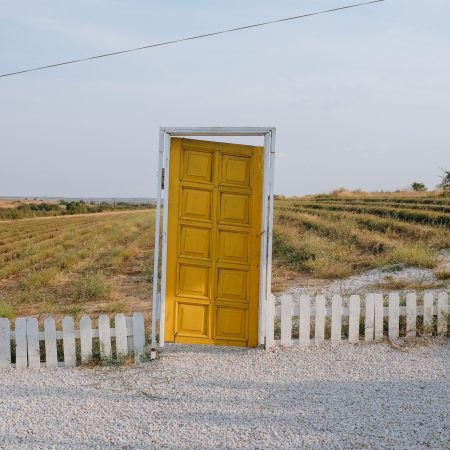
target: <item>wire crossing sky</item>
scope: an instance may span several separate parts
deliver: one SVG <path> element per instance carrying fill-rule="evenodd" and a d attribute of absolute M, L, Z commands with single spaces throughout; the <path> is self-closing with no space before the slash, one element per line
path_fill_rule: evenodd
<path fill-rule="evenodd" d="M 158 47 L 209 37 L 260 27 L 272 24 L 280 23 L 310 17 L 349 9 L 357 7 L 364 6 L 376 3 L 384 2 L 386 0 L 372 0 L 367 2 L 349 5 L 295 16 L 269 21 L 239 27 L 208 33 L 173 40 L 152 44 L 130 49 L 122 50 L 94 56 L 37 67 L 9 73 L 1 74 L 0 78 L 12 76 L 40 70 L 55 68 L 61 66 L 79 63 L 112 56 Z"/>
<path fill-rule="evenodd" d="M 197 127 L 276 126 L 275 194 L 288 195 L 321 194 L 341 187 L 368 191 L 403 189 L 415 181 L 424 183 L 430 190 L 440 182 L 441 169 L 450 169 L 450 115 L 449 0 L 395 0 L 311 17 L 253 29 L 258 32 L 231 32 L 219 38 L 201 38 L 180 44 L 155 47 L 151 51 L 128 53 L 128 57 L 104 57 L 99 64 L 72 64 L 65 70 L 41 70 L 21 76 L 3 77 L 0 81 L 0 196 L 112 198 L 155 197 L 159 127 Z M 11 73 L 23 68 L 37 68 L 49 62 L 62 62 L 114 50 L 139 48 L 142 44 L 168 42 L 178 37 L 206 35 L 215 30 L 225 30 L 342 7 L 365 0 L 163 0 L 80 0 L 71 3 L 58 0 L 0 0 L 0 73 Z M 240 138 L 229 142 L 261 146 L 261 139 Z"/>

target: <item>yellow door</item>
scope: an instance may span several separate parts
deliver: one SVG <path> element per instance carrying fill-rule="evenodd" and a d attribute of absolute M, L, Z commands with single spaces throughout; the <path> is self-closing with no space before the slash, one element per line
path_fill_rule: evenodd
<path fill-rule="evenodd" d="M 166 297 L 165 342 L 251 346 L 257 346 L 258 334 L 259 277 L 262 201 L 263 147 L 184 139 L 172 139 L 170 161 Z"/>

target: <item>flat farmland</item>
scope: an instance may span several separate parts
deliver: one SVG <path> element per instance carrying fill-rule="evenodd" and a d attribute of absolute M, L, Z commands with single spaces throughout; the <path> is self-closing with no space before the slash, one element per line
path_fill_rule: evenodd
<path fill-rule="evenodd" d="M 12 318 L 31 315 L 43 318 L 50 314 L 59 319 L 68 314 L 77 317 L 84 313 L 92 314 L 141 311 L 149 313 L 151 307 L 152 264 L 155 210 L 148 209 L 54 217 L 0 221 L 0 316 Z M 401 194 L 339 196 L 331 195 L 291 198 L 276 198 L 273 251 L 273 291 L 279 292 L 291 286 L 307 286 L 317 281 L 340 280 L 375 269 L 387 274 L 411 267 L 425 269 L 433 274 L 433 281 L 420 281 L 406 286 L 393 279 L 386 278 L 392 289 L 448 289 L 450 275 L 448 265 L 450 258 L 450 199 L 436 196 L 417 196 Z"/>
<path fill-rule="evenodd" d="M 296 198 L 277 198 L 275 210 L 274 243 L 274 290 L 282 289 L 285 281 L 298 279 L 295 274 L 300 274 L 302 283 L 308 283 L 310 279 L 342 279 L 376 268 L 382 273 L 395 273 L 409 267 L 434 270 L 434 281 L 424 283 L 419 279 L 408 286 L 405 282 L 390 281 L 391 289 L 439 289 L 448 287 L 449 272 L 448 267 L 450 244 L 450 198 L 419 195 L 415 193 L 357 194 L 350 195 L 344 191 L 344 195 L 324 195 Z M 286 277 L 286 270 L 292 270 L 290 276 Z"/>
<path fill-rule="evenodd" d="M 51 314 L 59 318 L 68 314 L 76 317 L 85 312 L 92 314 L 119 312 L 146 311 L 150 310 L 150 289 L 151 273 L 149 264 L 153 246 L 154 210 L 144 210 L 33 219 L 12 220 L 0 222 L 0 316 L 12 317 L 34 315 L 39 317 Z"/>

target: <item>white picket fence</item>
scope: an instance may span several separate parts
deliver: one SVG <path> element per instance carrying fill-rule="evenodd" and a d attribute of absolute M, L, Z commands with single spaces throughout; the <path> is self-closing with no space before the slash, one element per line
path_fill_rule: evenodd
<path fill-rule="evenodd" d="M 326 336 L 334 343 L 345 341 L 352 343 L 359 342 L 361 338 L 365 341 L 380 340 L 384 338 L 384 332 L 387 327 L 386 337 L 393 339 L 398 338 L 400 333 L 400 319 L 403 315 L 406 319 L 405 330 L 405 337 L 415 337 L 419 334 L 431 336 L 433 334 L 440 336 L 447 336 L 449 306 L 447 293 L 434 294 L 430 292 L 423 295 L 423 301 L 419 305 L 417 293 L 407 293 L 405 306 L 400 306 L 400 294 L 391 292 L 386 299 L 382 294 L 367 294 L 363 299 L 358 295 L 351 295 L 344 305 L 344 299 L 339 295 L 333 295 L 331 299 L 331 307 L 327 305 L 327 299 L 321 295 L 317 295 L 314 299 L 304 294 L 297 299 L 290 295 L 282 295 L 279 300 L 279 305 L 275 306 L 275 300 L 273 295 L 271 301 L 272 314 L 274 320 L 269 321 L 274 328 L 268 330 L 269 338 L 268 346 L 279 345 L 289 346 L 293 345 L 308 346 L 312 344 L 317 344 L 325 340 Z M 274 332 L 275 325 L 279 325 L 279 339 L 275 339 Z M 293 332 L 297 333 L 298 326 L 298 339 L 293 339 Z M 364 332 L 360 334 L 360 326 L 363 322 Z M 419 328 L 417 318 L 422 315 Z"/>
<path fill-rule="evenodd" d="M 111 338 L 115 338 L 115 354 L 124 356 L 132 354 L 138 362 L 145 349 L 144 315 L 136 312 L 131 318 L 121 314 L 115 315 L 113 328 L 110 324 L 110 318 L 106 315 L 98 316 L 98 329 L 93 329 L 91 318 L 85 314 L 81 319 L 79 325 L 79 330 L 75 330 L 74 319 L 66 316 L 62 321 L 62 331 L 57 331 L 54 318 L 49 317 L 44 320 L 44 331 L 39 330 L 37 318 L 19 318 L 15 320 L 15 326 L 13 331 L 9 319 L 0 318 L 0 368 L 14 367 L 18 368 L 65 367 L 72 367 L 77 364 L 76 349 L 76 339 L 80 340 L 80 351 L 81 363 L 87 363 L 93 359 L 93 339 L 98 338 L 100 355 L 104 359 L 112 358 L 113 353 L 112 342 Z M 57 340 L 62 340 L 63 354 L 63 361 L 58 361 Z M 40 340 L 45 342 L 45 360 L 41 361 Z M 12 351 L 15 351 L 15 364 L 12 363 Z"/>

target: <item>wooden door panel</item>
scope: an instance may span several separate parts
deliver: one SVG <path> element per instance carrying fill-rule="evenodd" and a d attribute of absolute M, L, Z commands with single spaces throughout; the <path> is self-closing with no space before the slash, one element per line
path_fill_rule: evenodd
<path fill-rule="evenodd" d="M 236 225 L 249 225 L 249 217 L 250 195 L 239 193 L 221 192 L 220 197 L 220 210 L 219 223 L 230 223 Z"/>
<path fill-rule="evenodd" d="M 210 267 L 195 266 L 190 264 L 179 264 L 178 277 L 178 287 L 177 292 L 178 296 L 187 297 L 194 297 L 202 299 L 210 299 L 209 290 L 209 277 Z"/>
<path fill-rule="evenodd" d="M 166 323 L 165 340 L 169 342 L 202 343 L 228 345 L 257 345 L 258 324 L 260 235 L 261 228 L 263 148 L 184 139 L 171 139 L 170 184 L 167 260 L 166 301 Z"/>
<path fill-rule="evenodd" d="M 246 230 L 242 231 L 219 229 L 218 256 L 218 262 L 224 262 L 245 264 L 249 263 L 248 257 L 249 253 L 249 232 Z"/>

